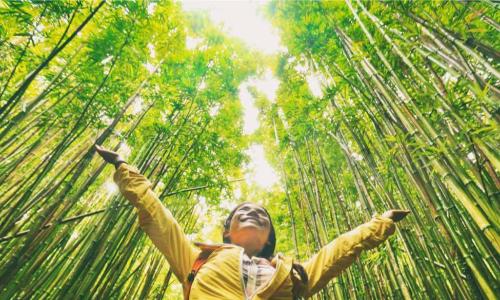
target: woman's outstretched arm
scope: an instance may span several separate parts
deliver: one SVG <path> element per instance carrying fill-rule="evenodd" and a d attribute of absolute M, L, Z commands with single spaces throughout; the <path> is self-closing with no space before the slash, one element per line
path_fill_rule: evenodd
<path fill-rule="evenodd" d="M 96 145 L 96 150 L 106 161 L 115 165 L 116 171 L 114 175 L 114 179 L 124 197 L 130 201 L 137 209 L 139 217 L 139 224 L 159 250 L 166 258 L 179 281 L 184 284 L 195 260 L 199 254 L 199 250 L 193 246 L 187 238 L 180 226 L 176 221 L 169 210 L 162 204 L 154 192 L 151 188 L 151 184 L 136 168 L 129 165 L 120 158 L 117 153 L 110 151 Z"/>
<path fill-rule="evenodd" d="M 410 211 L 396 210 L 392 210 L 383 214 L 382 216 L 376 215 L 368 222 L 359 226 L 352 230 L 339 236 L 323 248 L 308 261 L 303 265 L 308 275 L 308 286 L 306 296 L 309 296 L 319 291 L 333 278 L 337 276 L 357 259 L 362 251 L 374 248 L 386 240 L 395 230 L 394 222 L 403 219 Z"/>

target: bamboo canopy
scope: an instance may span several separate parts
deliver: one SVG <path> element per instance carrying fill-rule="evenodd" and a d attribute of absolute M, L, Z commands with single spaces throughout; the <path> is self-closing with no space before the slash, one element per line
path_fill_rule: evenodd
<path fill-rule="evenodd" d="M 113 170 L 95 155 L 95 143 L 120 152 L 150 180 L 154 190 L 191 238 L 207 232 L 216 237 L 221 232 L 209 227 L 208 221 L 219 226 L 228 211 L 223 204 L 240 190 L 246 199 L 263 201 L 272 215 L 277 234 L 279 251 L 303 261 L 336 237 L 390 208 L 405 208 L 412 212 L 383 246 L 366 253 L 342 275 L 332 280 L 314 299 L 499 299 L 500 291 L 500 129 L 500 32 L 498 4 L 488 1 L 413 1 L 381 2 L 358 0 L 332 1 L 269 1 L 263 13 L 278 30 L 286 51 L 269 56 L 248 48 L 244 43 L 224 33 L 204 15 L 184 12 L 180 4 L 169 1 L 0 1 L 0 273 L 0 299 L 183 299 L 180 287 L 165 260 L 139 228 L 135 211 L 117 191 L 112 179 Z M 257 89 L 250 89 L 260 113 L 260 129 L 253 135 L 243 135 L 242 106 L 238 97 L 239 85 L 271 68 L 281 83 L 274 100 Z M 266 191 L 241 180 L 248 157 L 244 150 L 253 143 L 263 143 L 269 161 L 280 177 L 279 185 Z"/>

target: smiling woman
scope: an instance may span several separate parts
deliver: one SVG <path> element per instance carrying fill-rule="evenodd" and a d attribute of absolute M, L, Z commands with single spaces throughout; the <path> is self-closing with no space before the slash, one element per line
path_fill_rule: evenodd
<path fill-rule="evenodd" d="M 276 241 L 274 228 L 272 224 L 270 215 L 264 208 L 256 204 L 250 203 L 242 203 L 235 208 L 229 215 L 224 224 L 224 228 L 223 239 L 225 243 L 232 243 L 244 248 L 249 256 L 260 256 L 265 258 L 270 256 L 274 251 Z M 249 240 L 249 236 L 254 238 Z"/>
<path fill-rule="evenodd" d="M 138 210 L 140 225 L 168 261 L 174 273 L 183 286 L 185 299 L 253 299 L 297 299 L 310 296 L 318 292 L 332 279 L 353 263 L 363 250 L 373 248 L 386 240 L 395 230 L 394 223 L 404 218 L 410 211 L 394 210 L 388 211 L 381 216 L 375 215 L 372 220 L 337 238 L 321 249 L 318 253 L 302 264 L 279 254 L 274 254 L 276 243 L 275 231 L 269 213 L 261 206 L 250 203 L 240 204 L 230 213 L 224 224 L 223 240 L 226 244 L 216 245 L 197 244 L 198 247 L 193 247 L 179 225 L 170 212 L 160 201 L 151 188 L 151 183 L 134 168 L 130 166 L 115 152 L 96 146 L 96 150 L 106 162 L 113 164 L 116 168 L 115 179 L 122 193 Z"/>

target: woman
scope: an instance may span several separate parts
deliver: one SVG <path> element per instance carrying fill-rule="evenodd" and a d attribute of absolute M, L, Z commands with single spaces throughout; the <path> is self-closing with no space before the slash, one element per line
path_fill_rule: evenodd
<path fill-rule="evenodd" d="M 279 254 L 274 255 L 275 239 L 274 229 L 268 212 L 258 205 L 250 203 L 242 203 L 232 211 L 224 225 L 223 239 L 225 244 L 212 246 L 200 244 L 196 246 L 192 245 L 168 209 L 163 206 L 151 188 L 151 183 L 134 168 L 130 166 L 116 153 L 96 145 L 96 150 L 106 162 L 113 164 L 116 168 L 114 179 L 118 185 L 122 194 L 137 208 L 139 216 L 139 224 L 168 261 L 174 274 L 182 284 L 187 299 L 209 300 L 214 299 L 250 299 L 254 300 L 265 299 L 278 299 L 306 298 L 318 292 L 332 279 L 354 262 L 362 250 L 371 249 L 385 241 L 395 230 L 394 223 L 404 218 L 410 211 L 390 210 L 380 216 L 376 215 L 370 221 L 335 239 L 302 265 L 295 263 L 293 259 Z"/>

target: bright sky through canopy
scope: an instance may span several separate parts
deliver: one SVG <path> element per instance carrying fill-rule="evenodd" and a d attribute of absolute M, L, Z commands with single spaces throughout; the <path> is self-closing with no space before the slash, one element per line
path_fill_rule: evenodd
<path fill-rule="evenodd" d="M 278 175 L 274 169 L 270 165 L 265 158 L 265 154 L 263 145 L 257 144 L 250 146 L 246 153 L 250 158 L 250 163 L 246 166 L 248 175 L 247 182 L 251 184 L 256 184 L 264 188 L 268 189 L 278 182 Z"/>
<path fill-rule="evenodd" d="M 250 47 L 267 54 L 275 54 L 285 49 L 281 46 L 278 33 L 264 17 L 261 11 L 267 1 L 225 1 L 181 0 L 182 6 L 187 11 L 206 11 L 214 23 L 222 25 L 224 30 L 229 34 L 242 40 Z M 239 86 L 239 96 L 243 106 L 244 134 L 251 134 L 259 128 L 258 111 L 254 104 L 254 100 L 247 87 L 255 87 L 273 102 L 280 82 L 273 75 L 271 71 L 267 71 L 262 78 L 252 78 Z M 265 158 L 263 145 L 252 145 L 246 152 L 250 159 L 250 163 L 246 166 L 247 180 L 248 184 L 256 184 L 264 188 L 269 188 L 278 182 L 278 175 Z"/>
<path fill-rule="evenodd" d="M 248 89 L 249 88 L 248 84 L 242 84 L 239 89 L 239 98 L 242 103 L 243 107 L 243 113 L 244 125 L 243 130 L 244 134 L 251 134 L 257 130 L 259 126 L 258 117 L 259 112 L 253 103 L 254 100 Z"/>
<path fill-rule="evenodd" d="M 250 92 L 249 92 L 248 88 L 255 87 L 267 97 L 270 101 L 274 102 L 275 100 L 277 90 L 280 82 L 275 78 L 269 69 L 261 78 L 253 78 L 248 80 L 239 86 L 239 96 L 243 106 L 244 116 L 243 115 L 244 122 L 244 126 L 243 130 L 244 134 L 251 134 L 255 132 L 259 127 L 259 123 L 258 116 L 259 112 L 254 103 L 254 99 Z"/>

